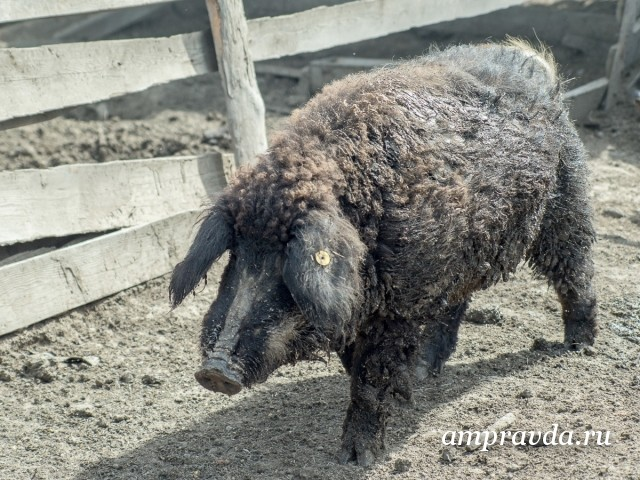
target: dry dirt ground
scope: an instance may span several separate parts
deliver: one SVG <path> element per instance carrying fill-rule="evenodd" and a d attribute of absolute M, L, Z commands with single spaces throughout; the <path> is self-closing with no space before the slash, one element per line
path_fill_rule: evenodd
<path fill-rule="evenodd" d="M 640 479 L 640 113 L 624 106 L 607 115 L 597 114 L 580 132 L 590 153 L 591 180 L 598 235 L 596 254 L 600 331 L 595 348 L 584 353 L 565 353 L 554 344 L 563 338 L 559 306 L 552 291 L 523 266 L 512 281 L 477 295 L 473 303 L 476 321 L 463 323 L 458 349 L 442 375 L 417 385 L 413 404 L 397 410 L 388 427 L 386 457 L 370 469 L 338 465 L 335 456 L 348 399 L 349 381 L 334 355 L 327 364 L 316 362 L 281 368 L 265 383 L 231 398 L 203 390 L 192 377 L 199 362 L 197 343 L 201 317 L 214 296 L 222 265 L 215 265 L 208 286 L 175 311 L 169 310 L 166 276 L 0 339 L 0 479 L 264 479 L 569 478 Z M 62 163 L 110 161 L 115 159 L 193 153 L 228 147 L 221 98 L 213 86 L 215 80 L 207 77 L 182 84 L 180 106 L 160 88 L 143 97 L 130 97 L 108 104 L 109 119 L 90 120 L 101 111 L 86 110 L 46 123 L 0 133 L 0 168 L 46 167 Z M 442 446 L 441 433 L 448 430 L 483 429 L 509 412 L 516 416 L 511 430 L 573 430 L 576 440 L 588 429 L 610 431 L 610 446 L 498 446 L 482 452 Z M 293 84 L 287 80 L 260 79 L 270 111 L 291 108 Z M 270 125 L 275 128 L 282 117 L 270 114 Z M 579 62 L 604 61 L 579 57 Z M 210 101 L 203 110 L 201 97 Z"/>

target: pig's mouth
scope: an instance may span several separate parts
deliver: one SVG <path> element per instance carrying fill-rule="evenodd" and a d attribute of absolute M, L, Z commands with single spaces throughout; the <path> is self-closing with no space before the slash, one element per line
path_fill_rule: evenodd
<path fill-rule="evenodd" d="M 239 393 L 243 388 L 240 374 L 236 372 L 228 362 L 220 358 L 213 357 L 204 361 L 200 369 L 196 372 L 195 377 L 198 382 L 205 388 L 212 391 L 226 394 L 230 396 Z"/>
<path fill-rule="evenodd" d="M 273 341 L 279 337 L 271 332 L 271 342 L 266 345 L 266 354 L 261 355 L 253 355 L 249 352 L 243 352 L 243 355 L 236 355 L 222 348 L 203 349 L 203 363 L 195 374 L 196 380 L 205 388 L 210 391 L 223 393 L 230 396 L 238 393 L 244 388 L 248 388 L 255 384 L 263 383 L 278 366 L 285 364 L 293 364 L 301 360 L 319 360 L 326 363 L 325 359 L 319 356 L 317 352 L 327 352 L 329 348 L 329 340 L 325 335 L 314 329 L 304 326 L 304 328 L 296 328 L 292 334 L 286 336 L 286 340 Z"/>

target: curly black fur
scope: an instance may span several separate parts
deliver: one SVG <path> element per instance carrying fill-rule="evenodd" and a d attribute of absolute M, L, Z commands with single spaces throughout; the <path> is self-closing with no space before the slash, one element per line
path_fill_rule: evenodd
<path fill-rule="evenodd" d="M 316 230 L 312 246 L 290 247 L 305 225 L 343 225 L 327 234 L 338 252 L 353 247 L 335 282 L 345 282 L 333 290 L 307 272 L 313 265 L 304 266 L 290 278 L 287 285 L 297 304 L 315 326 L 329 335 L 353 378 L 351 403 L 344 429 L 342 459 L 369 463 L 383 448 L 384 425 L 390 402 L 409 398 L 416 360 L 420 357 L 436 372 L 454 350 L 458 326 L 472 293 L 509 277 L 523 258 L 555 287 L 563 307 L 566 341 L 571 346 L 593 343 L 595 332 L 595 298 L 592 285 L 591 245 L 595 238 L 588 199 L 585 152 L 562 102 L 562 88 L 552 58 L 518 41 L 503 45 L 457 46 L 402 64 L 352 76 L 332 84 L 291 116 L 288 126 L 272 139 L 270 150 L 253 167 L 242 170 L 218 201 L 213 214 L 225 217 L 234 238 L 258 242 L 274 255 L 285 255 L 294 247 L 297 265 L 311 254 L 305 249 L 321 247 L 324 229 Z M 194 247 L 177 271 L 171 290 L 176 304 L 195 286 L 193 275 L 184 280 L 181 271 L 203 275 L 226 236 L 205 254 L 202 246 Z M 320 287 L 322 299 L 312 298 Z"/>

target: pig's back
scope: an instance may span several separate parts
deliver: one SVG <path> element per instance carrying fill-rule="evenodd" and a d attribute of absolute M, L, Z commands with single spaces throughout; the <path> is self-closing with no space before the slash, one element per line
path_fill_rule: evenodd
<path fill-rule="evenodd" d="M 377 266 L 405 307 L 435 300 L 429 294 L 460 293 L 488 286 L 513 271 L 537 233 L 546 202 L 555 189 L 555 176 L 564 135 L 571 129 L 563 109 L 554 68 L 533 56 L 532 51 L 493 45 L 480 47 L 455 47 L 399 66 L 353 76 L 328 87 L 294 118 L 303 124 L 306 131 L 318 135 L 325 151 L 336 161 L 348 185 L 341 198 L 342 210 L 359 226 L 367 244 L 377 256 Z"/>

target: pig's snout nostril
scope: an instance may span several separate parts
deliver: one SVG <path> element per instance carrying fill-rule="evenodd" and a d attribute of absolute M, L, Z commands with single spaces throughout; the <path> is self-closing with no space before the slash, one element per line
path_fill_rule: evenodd
<path fill-rule="evenodd" d="M 229 368 L 226 362 L 218 360 L 208 360 L 203 363 L 200 369 L 196 372 L 195 377 L 200 384 L 205 388 L 212 391 L 224 393 L 228 395 L 234 395 L 241 391 L 242 387 L 239 376 Z"/>

